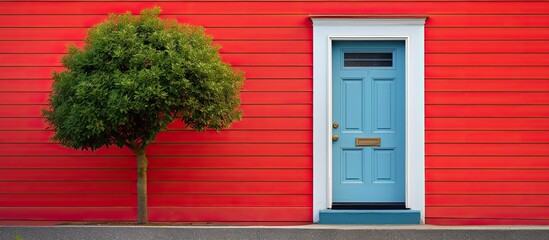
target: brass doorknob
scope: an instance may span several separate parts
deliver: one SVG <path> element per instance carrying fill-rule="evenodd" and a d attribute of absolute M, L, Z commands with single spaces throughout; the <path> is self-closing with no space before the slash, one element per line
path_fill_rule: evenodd
<path fill-rule="evenodd" d="M 332 136 L 332 140 L 334 141 L 338 141 L 339 137 L 337 134 L 335 134 Z"/>

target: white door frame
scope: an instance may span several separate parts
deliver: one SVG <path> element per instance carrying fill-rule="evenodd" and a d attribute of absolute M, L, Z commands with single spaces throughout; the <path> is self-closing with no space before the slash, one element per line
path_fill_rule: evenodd
<path fill-rule="evenodd" d="M 406 128 L 406 188 L 406 207 L 415 210 L 421 210 L 421 222 L 424 222 L 425 197 L 424 140 L 425 127 L 424 100 L 424 31 L 425 17 L 403 18 L 339 18 L 313 17 L 313 158 L 313 222 L 319 222 L 319 211 L 331 208 L 332 200 L 332 188 L 331 184 L 332 168 L 332 142 L 331 138 L 332 106 L 332 42 L 336 40 L 405 40 L 406 57 L 405 64 L 406 100 L 405 114 Z"/>

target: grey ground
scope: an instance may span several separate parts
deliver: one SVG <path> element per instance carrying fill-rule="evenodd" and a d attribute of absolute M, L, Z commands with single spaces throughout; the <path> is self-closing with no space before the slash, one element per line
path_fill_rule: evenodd
<path fill-rule="evenodd" d="M 0 226 L 0 240 L 15 240 L 16 233 L 25 240 L 128 240 L 177 240 L 181 239 L 198 240 L 231 240 L 236 239 L 249 240 L 264 240 L 268 239 L 285 240 L 295 239 L 300 240 L 312 239 L 317 240 L 331 239 L 346 240 L 389 240 L 393 239 L 406 240 L 454 240 L 485 239 L 496 240 L 500 239 L 519 240 L 549 240 L 549 226 L 511 226 L 489 227 L 450 227 L 423 225 L 395 226 L 332 225 L 308 225 L 304 226 L 280 227 L 231 227 L 209 226 L 64 226 L 42 227 L 18 227 Z"/>

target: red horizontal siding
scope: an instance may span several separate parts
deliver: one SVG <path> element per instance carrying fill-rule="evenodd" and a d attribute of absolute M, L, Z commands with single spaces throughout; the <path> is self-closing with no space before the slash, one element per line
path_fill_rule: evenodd
<path fill-rule="evenodd" d="M 308 169 L 312 168 L 312 158 L 309 156 L 187 156 L 183 157 L 165 156 L 149 156 L 149 169 L 176 169 L 180 168 L 191 169 Z M 61 155 L 59 156 L 3 156 L 0 162 L 0 168 L 9 169 L 34 169 L 38 168 L 45 169 L 135 169 L 135 157 L 131 156 L 94 156 L 86 155 L 78 157 Z"/>
<path fill-rule="evenodd" d="M 307 79 L 267 79 L 255 80 L 247 79 L 244 84 L 243 90 L 254 91 L 312 91 L 313 86 L 311 81 Z"/>
<path fill-rule="evenodd" d="M 549 52 L 549 46 L 547 41 L 520 41 L 520 39 L 514 39 L 516 40 L 503 41 L 499 40 L 491 41 L 470 41 L 466 42 L 460 41 L 438 41 L 434 40 L 425 42 L 425 52 L 428 53 L 519 53 L 545 53 Z"/>
<path fill-rule="evenodd" d="M 499 80 L 512 79 L 549 79 L 549 66 L 501 66 L 497 67 L 489 66 L 491 67 L 475 66 L 426 66 L 425 78 L 430 79 L 495 79 Z"/>
<path fill-rule="evenodd" d="M 215 40 L 214 44 L 221 47 L 220 52 L 223 53 L 299 53 L 312 53 L 312 41 L 248 41 L 244 40 L 240 41 L 219 41 Z M 25 42 L 15 41 L 9 41 L 3 41 L 3 43 L 0 47 L 0 53 L 66 53 L 68 44 L 73 44 L 79 47 L 83 45 L 83 41 L 34 41 L 32 46 Z"/>
<path fill-rule="evenodd" d="M 244 82 L 243 93 L 249 91 L 277 91 L 281 92 L 312 91 L 312 82 L 306 79 L 269 79 L 251 80 L 249 79 Z M 8 94 L 11 92 L 47 92 L 51 91 L 51 85 L 52 81 L 51 79 L 29 80 L 22 79 L 16 80 L 10 80 L 9 79 L 0 81 L 0 91 L 4 94 Z"/>
<path fill-rule="evenodd" d="M 73 44 L 80 47 L 83 46 L 83 41 L 77 41 L 79 42 L 71 41 L 36 41 L 32 44 L 22 41 L 14 41 L 4 40 L 0 46 L 0 54 L 13 53 L 67 53 L 67 45 Z"/>
<path fill-rule="evenodd" d="M 306 78 L 304 79 L 312 78 L 312 67 L 282 67 L 278 66 L 270 67 L 260 67 L 252 66 L 248 67 L 243 66 L 236 68 L 245 73 L 245 76 L 249 79 L 291 79 Z M 60 72 L 65 69 L 61 67 L 0 67 L 0 80 L 9 79 L 51 79 L 52 73 L 53 71 Z"/>
<path fill-rule="evenodd" d="M 252 118 L 243 118 L 242 121 L 236 122 L 228 129 L 223 130 L 226 131 L 255 130 L 312 130 L 312 119 L 308 117 L 290 117 L 286 118 L 282 117 L 272 118 L 250 117 Z M 32 117 L 27 117 L 31 115 L 27 115 L 22 118 L 18 117 L 0 117 L 0 130 L 43 130 L 47 127 L 43 119 L 38 116 L 32 115 Z M 181 121 L 177 121 L 168 126 L 170 129 L 177 130 L 183 130 L 184 126 Z M 20 106 L 19 107 L 24 108 L 24 106 Z"/>
<path fill-rule="evenodd" d="M 59 194 L 34 194 L 31 193 L 27 194 L 18 194 L 16 195 L 0 194 L 0 205 L 3 207 L 121 207 L 130 206 L 138 200 L 135 194 Z M 155 198 L 153 194 L 150 199 Z"/>
<path fill-rule="evenodd" d="M 549 143 L 549 131 L 427 131 L 426 134 L 427 143 Z"/>
<path fill-rule="evenodd" d="M 150 210 L 150 216 L 151 220 L 176 221 L 261 221 L 295 221 L 312 222 L 312 207 L 244 207 L 240 208 L 234 207 L 158 207 Z"/>
<path fill-rule="evenodd" d="M 425 30 L 425 40 L 447 40 L 451 41 L 460 40 L 514 40 L 521 39 L 522 41 L 529 40 L 549 40 L 549 32 L 544 28 L 516 28 L 510 29 L 506 27 L 493 28 L 479 27 L 474 28 L 460 27 L 455 27 L 451 28 L 431 28 Z"/>
<path fill-rule="evenodd" d="M 455 156 L 464 155 L 510 155 L 533 156 L 549 156 L 549 144 L 526 144 L 522 143 L 506 144 L 477 144 L 473 143 L 459 144 L 435 144 L 425 144 L 425 153 L 427 156 L 446 155 L 451 155 Z"/>
<path fill-rule="evenodd" d="M 268 207 L 278 207 L 282 206 L 291 207 L 305 207 L 311 205 L 312 195 L 247 195 L 245 198 L 240 195 L 195 195 L 191 196 L 174 194 L 170 195 L 158 194 L 151 194 L 148 200 L 150 205 L 154 206 L 175 207 L 247 207 L 255 206 Z M 121 207 L 133 205 L 137 200 L 135 194 L 120 195 L 104 194 L 19 194 L 15 197 L 6 197 L 0 198 L 0 205 L 6 207 Z"/>
<path fill-rule="evenodd" d="M 470 92 L 479 91 L 506 92 L 549 92 L 549 80 L 477 80 L 442 80 L 426 80 L 426 89 L 432 92 L 436 91 L 453 92 L 453 91 L 458 92 L 466 91 Z"/>
<path fill-rule="evenodd" d="M 149 217 L 151 221 L 175 221 L 194 222 L 192 221 L 205 222 L 216 221 L 220 222 L 243 221 L 299 221 L 308 222 L 312 221 L 312 216 L 305 214 L 313 210 L 309 207 L 149 207 Z M 88 207 L 74 207 L 70 208 L 64 207 L 50 208 L 28 207 L 6 208 L 0 206 L 0 215 L 11 220 L 46 220 L 69 221 L 79 220 L 100 221 L 133 221 L 136 216 L 136 209 L 131 207 L 104 207 L 100 208 Z"/>
<path fill-rule="evenodd" d="M 526 104 L 531 105 L 545 105 L 549 104 L 549 92 L 426 92 L 425 99 L 426 104 L 434 105 L 453 104 L 473 105 L 486 104 L 495 104 L 502 105 L 506 104 L 511 105 L 522 105 Z"/>
<path fill-rule="evenodd" d="M 245 15 L 231 15 L 231 20 L 229 21 L 219 15 L 174 15 L 161 16 L 179 21 L 202 26 L 207 28 L 230 27 L 309 27 L 313 24 L 306 15 L 284 15 L 278 14 L 274 15 L 249 13 Z M 434 27 L 549 27 L 549 16 L 545 15 L 527 15 L 525 16 L 515 15 L 442 15 L 428 19 L 427 28 Z M 90 27 L 108 18 L 105 14 L 97 15 L 29 15 L 21 14 L 19 15 L 0 15 L 0 27 Z"/>
<path fill-rule="evenodd" d="M 185 131 L 171 131 L 159 133 L 155 140 L 156 143 L 312 143 L 312 131 L 299 131 L 295 130 L 289 131 L 262 131 L 261 134 L 254 134 L 258 131 L 250 130 L 252 131 L 225 131 L 219 132 L 211 131 L 207 132 Z M 49 131 L 0 131 L 0 143 L 48 143 L 52 133 Z"/>
<path fill-rule="evenodd" d="M 256 206 L 275 207 L 307 207 L 312 205 L 312 195 L 249 195 L 244 197 L 240 195 L 196 195 L 191 198 L 189 197 L 183 197 L 180 195 L 151 195 L 149 202 L 157 206 L 173 206 L 190 207 L 194 206 L 201 207 L 223 207 L 227 206 L 242 207 Z"/>
<path fill-rule="evenodd" d="M 261 27 L 241 27 L 239 28 L 233 27 L 231 28 L 207 28 L 206 33 L 215 36 L 216 41 L 231 41 L 238 40 L 242 41 L 261 40 L 283 40 L 288 41 L 303 40 L 312 41 L 312 28 L 303 28 L 299 27 L 295 28 L 283 28 Z M 32 28 L 28 27 L 22 28 L 13 28 L 0 28 L 0 40 L 37 40 L 41 41 L 50 40 L 75 41 L 82 41 L 85 37 L 87 28 L 44 28 L 36 27 Z"/>
<path fill-rule="evenodd" d="M 427 169 L 492 169 L 496 168 L 501 169 L 549 169 L 549 163 L 546 156 L 426 156 L 426 163 Z"/>
<path fill-rule="evenodd" d="M 148 181 L 252 181 L 310 181 L 312 178 L 312 172 L 307 169 L 279 169 L 275 170 L 271 169 L 211 169 L 148 169 Z M 135 169 L 118 169 L 112 170 L 106 169 L 78 170 L 74 169 L 70 171 L 63 169 L 42 170 L 38 173 L 33 169 L 8 169 L 0 171 L 0 181 L 98 181 L 117 181 L 132 180 L 136 179 L 136 173 Z"/>
<path fill-rule="evenodd" d="M 230 28 L 207 28 L 205 32 L 214 36 L 219 40 L 309 40 L 309 42 L 312 38 L 312 27 L 301 28 L 301 27 L 292 28 L 254 27 L 242 27 L 240 28 L 234 27 Z"/>
<path fill-rule="evenodd" d="M 87 29 L 83 28 L 0 28 L 0 40 L 25 41 L 26 45 L 28 42 L 26 41 L 50 41 L 55 40 L 69 42 L 77 41 L 81 41 L 85 38 Z"/>
<path fill-rule="evenodd" d="M 257 53 L 232 53 L 230 54 L 221 54 L 223 60 L 232 65 L 237 66 L 312 66 L 312 54 L 304 53 L 291 53 L 277 54 L 271 53 L 267 54 Z M 61 59 L 65 54 L 0 54 L 0 66 L 54 66 L 58 67 L 62 66 Z"/>
<path fill-rule="evenodd" d="M 272 13 L 301 14 L 332 14 L 337 13 L 364 14 L 364 8 L 373 14 L 439 14 L 488 13 L 500 14 L 513 13 L 528 13 L 532 14 L 549 12 L 549 7 L 542 1 L 525 4 L 519 1 L 511 2 L 458 1 L 454 2 L 442 1 L 348 1 L 287 1 L 281 2 L 263 1 L 248 2 L 242 1 L 218 1 L 214 2 L 188 1 L 183 3 L 179 1 L 151 2 L 147 0 L 119 2 L 109 2 L 109 4 L 97 4 L 93 1 L 79 2 L 65 2 L 61 5 L 44 2 L 8 2 L 2 3 L 0 14 L 93 14 L 122 13 L 128 11 L 138 13 L 141 9 L 154 6 L 159 6 L 163 8 L 163 14 L 268 14 Z M 338 3 L 345 2 L 345 4 Z"/>
<path fill-rule="evenodd" d="M 549 169 L 511 169 L 513 170 L 505 169 L 499 169 L 495 170 L 489 169 L 479 169 L 481 170 L 473 169 L 427 169 L 425 175 L 426 181 L 528 181 L 549 182 Z"/>
<path fill-rule="evenodd" d="M 227 195 L 236 194 L 240 195 L 271 194 L 278 195 L 311 194 L 312 190 L 312 182 L 212 182 L 174 182 L 152 181 L 148 183 L 148 190 L 149 194 L 220 194 Z M 78 182 L 74 181 L 50 181 L 46 182 L 42 181 L 31 182 L 27 181 L 9 182 L 0 182 L 0 193 L 32 193 L 49 194 L 53 193 L 74 194 L 84 193 L 89 194 L 107 193 L 114 194 L 136 194 L 135 181 L 130 180 L 126 182 L 106 182 L 100 181 L 96 182 L 82 181 Z M 16 198 L 16 195 L 11 196 Z"/>
<path fill-rule="evenodd" d="M 45 208 L 35 207 L 0 207 L 0 215 L 3 219 L 14 220 L 37 220 L 70 221 L 77 220 L 100 221 L 130 221 L 136 218 L 136 212 L 135 208 L 129 207 L 74 207 L 70 208 L 66 207 L 49 207 Z"/>
<path fill-rule="evenodd" d="M 69 221 L 135 221 L 135 158 L 129 151 L 113 148 L 92 153 L 71 150 L 47 142 L 49 135 L 39 114 L 51 90 L 51 72 L 63 70 L 59 62 L 69 42 L 81 46 L 88 27 L 105 18 L 107 13 L 131 11 L 135 13 L 157 4 L 163 8 L 163 17 L 176 18 L 183 22 L 202 24 L 220 47 L 223 59 L 245 72 L 246 79 L 242 95 L 244 119 L 221 133 L 188 131 L 180 121 L 170 125 L 170 131 L 158 135 L 157 142 L 150 147 L 149 203 L 151 221 L 174 221 L 221 222 L 236 224 L 300 224 L 312 221 L 312 24 L 308 16 L 314 14 L 410 14 L 429 15 L 425 30 L 426 124 L 426 222 L 433 224 L 549 224 L 547 208 L 549 139 L 546 133 L 549 129 L 549 57 L 549 5 L 544 1 L 386 1 L 262 1 L 161 1 L 101 1 L 65 1 L 61 4 L 50 1 L 0 1 L 0 100 L 0 152 L 0 223 L 33 220 L 33 224 Z"/>
<path fill-rule="evenodd" d="M 312 104 L 297 104 L 295 105 L 241 105 L 240 109 L 243 111 L 243 117 L 312 117 Z M 7 117 L 37 117 L 41 116 L 41 110 L 47 106 L 45 105 L 15 105 L 0 105 L 0 118 Z"/>
<path fill-rule="evenodd" d="M 132 179 L 136 179 L 136 172 L 131 169 L 103 169 L 97 170 L 87 169 L 83 170 L 79 169 L 74 169 L 70 171 L 66 169 L 54 169 L 37 171 L 34 169 L 0 169 L 0 181 L 123 181 Z"/>
<path fill-rule="evenodd" d="M 508 194 L 515 195 L 520 194 L 541 195 L 545 195 L 549 194 L 549 185 L 545 182 L 516 182 L 512 181 L 506 182 L 497 181 L 487 182 L 467 182 L 450 181 L 446 182 L 426 182 L 426 191 L 427 195 L 435 194 L 458 195 L 481 194 Z M 514 207 L 520 207 L 519 205 Z"/>
<path fill-rule="evenodd" d="M 286 156 L 291 155 L 308 156 L 312 155 L 312 144 L 269 144 L 265 143 L 251 144 L 232 144 L 228 143 L 222 144 L 190 144 L 186 145 L 178 144 L 161 144 L 153 143 L 147 149 L 147 154 L 152 156 L 155 155 L 251 155 L 255 156 L 270 155 Z M 94 152 L 86 151 L 76 151 L 72 149 L 65 148 L 57 144 L 49 143 L 44 144 L 2 144 L 4 148 L 0 155 L 56 155 L 60 154 L 73 155 L 103 155 L 116 156 L 120 155 L 131 156 L 134 154 L 127 148 L 120 149 L 116 147 L 106 148 L 102 148 Z"/>
<path fill-rule="evenodd" d="M 536 66 L 534 65 L 547 66 L 549 63 L 549 54 L 545 54 L 537 53 L 533 54 L 521 53 L 520 54 L 516 53 L 511 54 L 497 53 L 493 54 L 485 53 L 480 54 L 478 53 L 461 53 L 457 54 L 443 53 L 439 53 L 435 54 L 425 54 L 425 65 L 430 66 L 478 66 L 482 65 L 487 66 Z"/>
<path fill-rule="evenodd" d="M 231 15 L 231 21 L 227 21 L 225 18 L 218 15 L 178 15 L 160 16 L 196 25 L 200 25 L 207 28 L 222 27 L 287 27 L 311 27 L 311 21 L 302 15 L 255 15 L 249 14 L 247 15 Z M 88 28 L 107 19 L 107 15 L 104 14 L 100 15 L 11 15 L 0 15 L 0 27 L 73 27 Z"/>
<path fill-rule="evenodd" d="M 470 117 L 464 118 L 462 115 L 454 117 L 441 117 L 439 116 L 426 118 L 426 130 L 549 130 L 549 121 L 545 118 L 539 118 L 525 117 L 523 116 L 510 118 L 504 117 L 492 118 L 494 117 Z"/>
<path fill-rule="evenodd" d="M 549 208 L 545 207 L 516 207 L 512 208 L 504 207 L 426 207 L 426 213 L 433 217 L 447 218 L 447 217 L 470 218 L 489 218 L 512 219 L 516 218 L 516 215 L 519 214 L 525 219 L 538 219 L 547 220 L 547 216 L 549 215 Z"/>
<path fill-rule="evenodd" d="M 545 117 L 543 118 L 549 117 L 549 105 L 426 105 L 425 112 L 426 117 Z"/>
<path fill-rule="evenodd" d="M 515 218 L 511 219 L 491 218 L 480 218 L 476 219 L 462 218 L 426 218 L 426 221 L 433 224 L 448 225 L 549 225 L 549 220 L 543 219 L 519 219 Z"/>
<path fill-rule="evenodd" d="M 281 104 L 312 104 L 312 93 L 308 91 L 299 92 L 293 91 L 276 91 L 278 92 L 270 91 L 269 92 L 263 91 L 245 91 L 240 94 L 241 102 L 242 105 Z M 0 99 L 4 99 L 3 104 L 46 104 L 49 97 L 49 92 L 0 92 Z"/>
<path fill-rule="evenodd" d="M 426 195 L 426 205 L 433 207 L 473 207 L 493 206 L 506 207 L 520 206 L 531 207 L 549 207 L 549 195 Z"/>
<path fill-rule="evenodd" d="M 53 80 L 49 79 L 35 80 L 15 80 L 5 79 L 0 81 L 0 88 L 3 93 L 8 94 L 11 92 L 20 92 L 24 91 L 29 92 L 47 92 L 51 91 L 51 85 Z"/>

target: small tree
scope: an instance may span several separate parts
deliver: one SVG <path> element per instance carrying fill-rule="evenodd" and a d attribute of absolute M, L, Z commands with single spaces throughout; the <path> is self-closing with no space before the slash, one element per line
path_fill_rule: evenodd
<path fill-rule="evenodd" d="M 128 13 L 119 15 L 111 14 L 107 20 L 91 28 L 88 32 L 83 49 L 73 46 L 69 46 L 67 55 L 63 57 L 62 62 L 67 69 L 59 73 L 53 72 L 53 91 L 50 95 L 49 108 L 43 110 L 43 115 L 53 133 L 52 141 L 73 149 L 96 150 L 104 146 L 128 147 L 137 157 L 138 224 L 148 223 L 147 204 L 147 164 L 146 148 L 155 138 L 158 133 L 165 130 L 170 123 L 180 118 L 187 126 L 197 130 L 213 129 L 218 130 L 229 126 L 235 121 L 241 119 L 241 111 L 237 110 L 240 103 L 239 94 L 244 78 L 241 73 L 237 73 L 227 64 L 222 62 L 217 47 L 213 46 L 212 37 L 205 34 L 202 27 L 180 24 L 175 20 L 164 20 L 159 18 L 160 8 L 144 9 L 139 17 Z"/>

